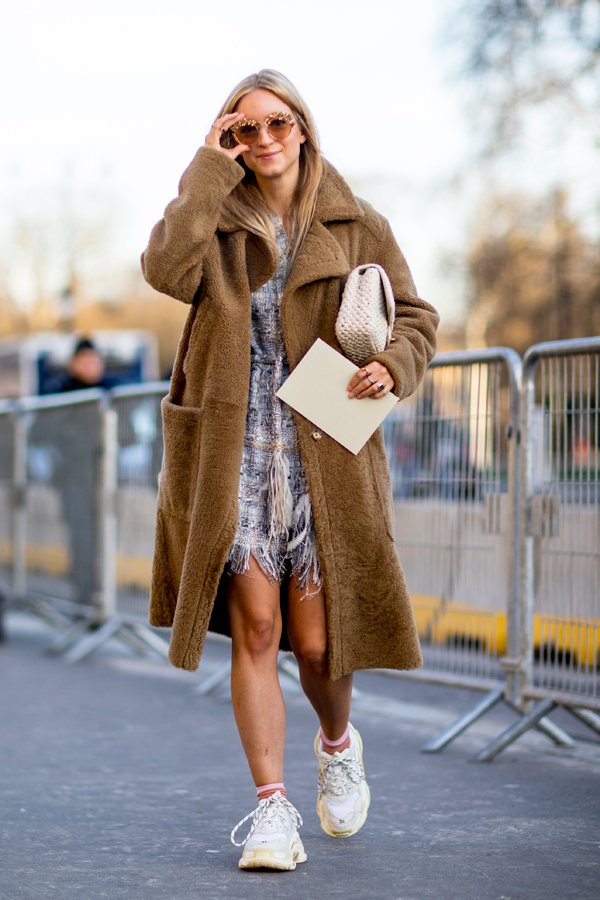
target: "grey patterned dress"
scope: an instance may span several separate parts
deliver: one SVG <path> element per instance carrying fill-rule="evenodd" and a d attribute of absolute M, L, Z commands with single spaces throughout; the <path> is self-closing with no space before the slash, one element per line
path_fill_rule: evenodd
<path fill-rule="evenodd" d="M 240 574 L 248 570 L 250 556 L 254 557 L 270 580 L 280 581 L 287 568 L 298 580 L 299 587 L 321 586 L 310 500 L 291 409 L 276 397 L 275 393 L 289 374 L 280 321 L 280 305 L 288 269 L 286 233 L 280 219 L 274 217 L 279 256 L 278 268 L 272 279 L 252 294 L 251 368 L 249 398 L 238 498 L 238 526 L 228 560 L 229 571 Z"/>

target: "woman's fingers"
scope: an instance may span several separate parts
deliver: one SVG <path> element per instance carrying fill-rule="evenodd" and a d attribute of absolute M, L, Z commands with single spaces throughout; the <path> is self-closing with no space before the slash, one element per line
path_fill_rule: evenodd
<path fill-rule="evenodd" d="M 394 382 L 387 368 L 380 363 L 374 362 L 358 370 L 352 377 L 347 387 L 348 395 L 351 398 L 362 399 L 366 397 L 377 399 L 389 393 L 393 388 Z"/>
<path fill-rule="evenodd" d="M 221 150 L 227 155 L 234 159 L 242 153 L 250 149 L 250 148 L 243 144 L 236 144 L 231 147 L 223 147 L 221 143 L 221 138 L 224 132 L 228 130 L 234 122 L 243 119 L 244 115 L 241 113 L 233 112 L 217 118 L 212 124 L 208 133 L 205 139 L 205 146 L 210 146 Z"/>

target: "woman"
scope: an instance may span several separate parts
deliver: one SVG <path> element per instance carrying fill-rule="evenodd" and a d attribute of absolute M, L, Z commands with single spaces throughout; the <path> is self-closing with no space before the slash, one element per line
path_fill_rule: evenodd
<path fill-rule="evenodd" d="M 163 413 L 165 451 L 159 496 L 150 622 L 173 627 L 169 656 L 174 665 L 195 670 L 208 627 L 232 636 L 232 696 L 235 718 L 259 799 L 244 846 L 240 868 L 292 869 L 307 858 L 297 830 L 303 820 L 286 797 L 283 770 L 285 711 L 277 673 L 277 650 L 291 647 L 298 661 L 302 686 L 320 721 L 314 749 L 318 760 L 318 812 L 324 832 L 339 839 L 355 833 L 365 823 L 369 802 L 360 735 L 349 722 L 353 670 L 370 667 L 416 668 L 421 664 L 420 648 L 404 579 L 393 542 L 390 487 L 382 438 L 378 430 L 356 457 L 275 398 L 275 391 L 318 337 L 340 350 L 334 331 L 344 278 L 357 264 L 381 263 L 391 279 L 398 307 L 392 345 L 366 362 L 347 384 L 350 396 L 372 403 L 392 390 L 400 400 L 414 392 L 434 351 L 438 317 L 431 306 L 418 298 L 406 264 L 386 221 L 364 202 L 356 199 L 336 170 L 321 157 L 313 119 L 291 82 L 274 70 L 264 70 L 242 81 L 230 94 L 180 183 L 179 193 L 153 231 L 141 262 L 146 279 L 158 290 L 190 304 Z"/>

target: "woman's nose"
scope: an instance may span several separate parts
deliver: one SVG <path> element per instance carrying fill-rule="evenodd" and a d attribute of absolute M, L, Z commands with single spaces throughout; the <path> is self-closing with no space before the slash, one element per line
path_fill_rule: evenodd
<path fill-rule="evenodd" d="M 258 142 L 261 146 L 268 145 L 273 142 L 273 139 L 269 133 L 266 126 L 263 124 L 260 128 Z"/>

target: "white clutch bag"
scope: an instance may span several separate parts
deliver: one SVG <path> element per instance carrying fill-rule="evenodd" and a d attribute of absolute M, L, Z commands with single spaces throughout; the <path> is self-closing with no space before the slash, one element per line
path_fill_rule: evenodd
<path fill-rule="evenodd" d="M 391 341 L 395 315 L 395 302 L 390 281 L 384 269 L 379 264 L 369 263 L 357 267 L 350 272 L 343 293 L 335 328 L 336 335 L 346 357 L 359 366 L 372 355 L 385 349 Z"/>

